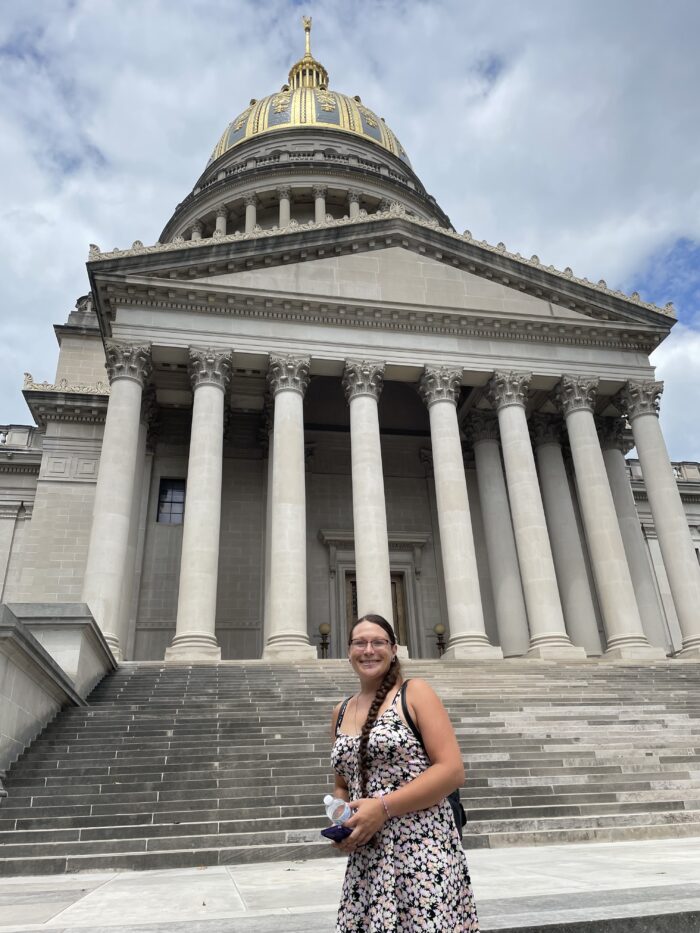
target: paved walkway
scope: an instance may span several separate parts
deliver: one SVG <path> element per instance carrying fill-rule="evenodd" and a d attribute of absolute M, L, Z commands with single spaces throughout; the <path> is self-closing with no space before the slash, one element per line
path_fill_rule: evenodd
<path fill-rule="evenodd" d="M 321 860 L 142 872 L 100 872 L 38 877 L 0 878 L 0 933 L 47 931 L 57 933 L 255 933 L 332 933 L 344 869 L 343 858 Z M 483 930 L 577 931 L 581 930 L 668 931 L 683 933 L 700 930 L 700 838 L 589 844 L 470 851 L 469 862 Z M 645 916 L 646 920 L 631 925 L 618 918 Z M 578 926 L 577 921 L 597 921 L 591 925 Z"/>

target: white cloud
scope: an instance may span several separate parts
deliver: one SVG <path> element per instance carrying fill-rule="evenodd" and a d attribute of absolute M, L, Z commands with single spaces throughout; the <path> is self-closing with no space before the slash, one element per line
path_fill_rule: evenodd
<path fill-rule="evenodd" d="M 474 234 L 592 278 L 620 284 L 641 271 L 649 256 L 681 237 L 700 241 L 700 122 L 698 111 L 700 6 L 693 0 L 616 0 L 540 0 L 536 5 L 514 0 L 435 0 L 431 2 L 312 0 L 303 10 L 314 14 L 313 50 L 329 69 L 332 86 L 361 97 L 387 119 L 407 149 L 417 172 L 459 229 L 468 227 Z M 0 308 L 0 420 L 28 421 L 19 388 L 25 367 L 39 379 L 52 378 L 57 355 L 51 325 L 64 320 L 76 297 L 86 291 L 85 258 L 90 241 L 108 248 L 155 240 L 174 207 L 191 189 L 223 128 L 250 100 L 279 88 L 292 61 L 301 54 L 300 5 L 282 0 L 189 0 L 99 0 L 27 0 L 3 8 L 0 37 L 3 88 L 0 99 L 0 275 L 4 286 Z M 665 426 L 684 419 L 670 370 L 663 408 Z M 678 327 L 657 358 L 672 357 L 682 333 Z M 674 446 L 674 457 L 700 456 Z M 694 343 L 697 333 L 685 330 L 686 342 Z"/>
<path fill-rule="evenodd" d="M 671 459 L 700 461 L 700 421 L 697 414 L 700 410 L 700 332 L 678 324 L 674 328 L 669 337 L 652 355 L 651 359 L 656 368 L 656 378 L 665 381 L 664 392 L 661 398 L 660 415 L 662 427 Z"/>

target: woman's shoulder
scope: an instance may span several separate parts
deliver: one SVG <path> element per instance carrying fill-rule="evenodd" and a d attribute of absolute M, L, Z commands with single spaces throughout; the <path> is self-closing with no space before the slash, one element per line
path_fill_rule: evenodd
<path fill-rule="evenodd" d="M 411 699 L 415 697 L 419 698 L 424 697 L 437 697 L 435 691 L 429 683 L 421 678 L 415 678 L 406 678 L 403 682 L 400 689 L 403 690 L 407 697 L 410 695 Z"/>

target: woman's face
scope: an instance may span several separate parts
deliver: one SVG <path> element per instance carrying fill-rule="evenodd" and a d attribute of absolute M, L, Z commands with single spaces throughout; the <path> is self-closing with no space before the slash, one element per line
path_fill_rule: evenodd
<path fill-rule="evenodd" d="M 397 651 L 396 645 L 392 645 L 388 635 L 382 627 L 369 621 L 362 621 L 353 628 L 349 648 L 349 658 L 353 668 L 362 679 L 373 680 L 382 678 L 389 667 Z"/>

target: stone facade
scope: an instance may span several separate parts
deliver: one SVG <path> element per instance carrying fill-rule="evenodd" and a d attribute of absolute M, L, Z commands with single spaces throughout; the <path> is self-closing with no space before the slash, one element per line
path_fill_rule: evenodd
<path fill-rule="evenodd" d="M 504 656 L 646 658 L 700 652 L 700 477 L 697 464 L 670 465 L 658 425 L 659 387 L 648 356 L 674 325 L 673 311 L 592 283 L 457 232 L 393 145 L 325 124 L 269 130 L 221 147 L 154 245 L 104 253 L 92 245 L 88 265 L 90 291 L 56 330 L 61 349 L 54 383 L 25 380 L 24 394 L 38 428 L 0 428 L 0 578 L 3 602 L 87 603 L 116 656 L 135 660 L 315 657 L 321 623 L 331 622 L 330 654 L 343 656 L 348 623 L 357 612 L 380 611 L 393 620 L 405 652 L 415 657 L 437 657 L 436 624 L 446 627 L 446 657 L 498 658 Z M 624 466 L 632 433 L 641 459 Z"/>

